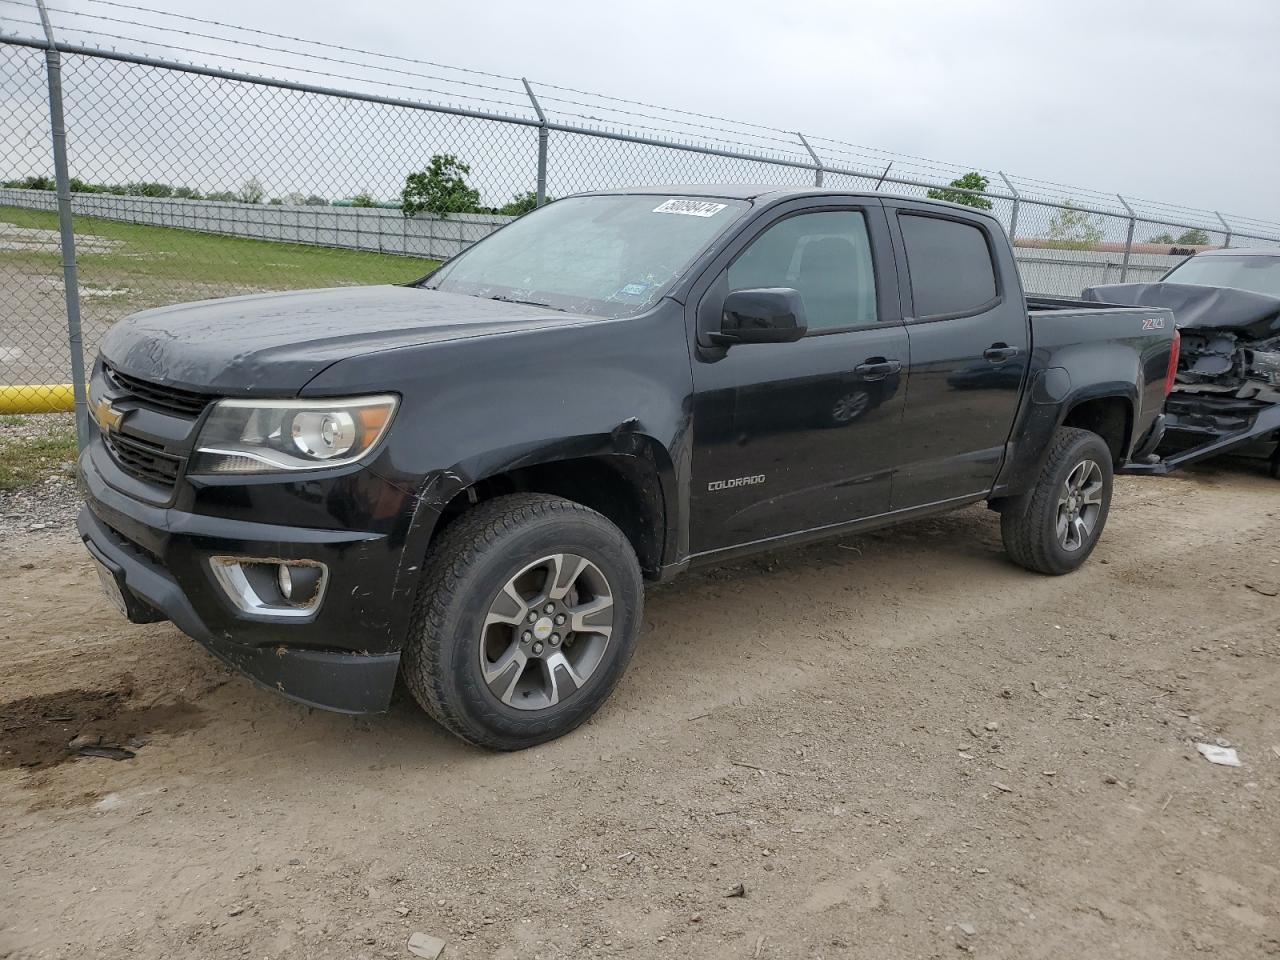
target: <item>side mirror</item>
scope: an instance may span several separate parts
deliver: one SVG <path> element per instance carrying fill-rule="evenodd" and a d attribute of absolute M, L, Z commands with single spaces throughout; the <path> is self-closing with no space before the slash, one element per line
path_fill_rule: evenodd
<path fill-rule="evenodd" d="M 802 338 L 807 330 L 802 297 L 797 290 L 790 288 L 760 288 L 733 291 L 725 297 L 721 311 L 720 330 L 709 334 L 713 343 L 725 347 L 736 344 L 793 342 Z"/>

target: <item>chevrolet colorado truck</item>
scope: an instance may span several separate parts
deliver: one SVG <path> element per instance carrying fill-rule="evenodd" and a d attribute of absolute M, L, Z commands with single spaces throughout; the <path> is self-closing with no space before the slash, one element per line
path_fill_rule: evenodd
<path fill-rule="evenodd" d="M 592 715 L 618 682 L 638 641 L 645 581 L 763 550 L 871 529 L 985 501 L 998 512 L 1006 550 L 1017 564 L 1048 575 L 1071 572 L 1090 555 L 1107 521 L 1114 469 L 1157 445 L 1177 347 L 1169 311 L 1024 298 L 1010 245 L 997 220 L 973 208 L 904 197 L 791 188 L 718 186 L 632 189 L 566 197 L 511 223 L 414 283 L 245 296 L 148 310 L 121 321 L 104 337 L 88 396 L 96 429 L 78 464 L 86 501 L 78 526 L 107 592 L 133 622 L 168 621 L 261 684 L 311 706 L 358 713 L 386 710 L 399 674 L 420 705 L 457 736 L 492 749 L 520 749 L 567 733 Z"/>

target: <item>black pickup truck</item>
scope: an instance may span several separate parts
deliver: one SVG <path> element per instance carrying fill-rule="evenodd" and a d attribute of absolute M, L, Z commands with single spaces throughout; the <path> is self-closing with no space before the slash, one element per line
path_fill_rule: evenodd
<path fill-rule="evenodd" d="M 567 197 L 512 223 L 413 284 L 256 295 L 149 310 L 122 321 L 106 336 L 89 385 L 95 434 L 79 460 L 86 501 L 78 526 L 109 594 L 134 622 L 167 619 L 248 676 L 303 703 L 353 713 L 385 710 L 399 673 L 418 702 L 452 732 L 477 744 L 512 750 L 560 736 L 586 720 L 612 691 L 632 654 L 640 626 L 644 582 L 761 550 L 883 526 L 984 501 L 1000 513 L 1004 544 L 1014 561 L 1039 573 L 1066 574 L 1089 556 L 1107 520 L 1114 466 L 1144 455 L 1158 443 L 1177 342 L 1168 310 L 1024 299 L 1010 245 L 997 220 L 975 209 L 916 199 L 807 189 L 723 186 L 626 190 Z"/>

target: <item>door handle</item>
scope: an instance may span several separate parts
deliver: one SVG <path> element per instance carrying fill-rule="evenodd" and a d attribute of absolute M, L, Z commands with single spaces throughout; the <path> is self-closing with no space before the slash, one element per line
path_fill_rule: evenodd
<path fill-rule="evenodd" d="M 983 357 L 989 361 L 996 363 L 1005 361 L 1017 356 L 1020 352 L 1019 348 L 1015 346 L 1010 346 L 1002 342 L 997 342 L 983 352 Z"/>
<path fill-rule="evenodd" d="M 881 357 L 873 357 L 854 367 L 854 371 L 863 379 L 869 381 L 880 380 L 891 374 L 895 374 L 901 371 L 901 362 L 895 359 L 888 359 Z"/>

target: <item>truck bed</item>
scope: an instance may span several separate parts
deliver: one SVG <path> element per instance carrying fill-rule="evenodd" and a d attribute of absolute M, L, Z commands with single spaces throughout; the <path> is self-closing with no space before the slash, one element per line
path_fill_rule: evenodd
<path fill-rule="evenodd" d="M 1108 304 L 1093 300 L 1088 300 L 1030 295 L 1025 297 L 1029 313 L 1056 311 L 1090 311 L 1120 309 L 1134 309 L 1130 306 Z"/>

